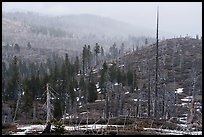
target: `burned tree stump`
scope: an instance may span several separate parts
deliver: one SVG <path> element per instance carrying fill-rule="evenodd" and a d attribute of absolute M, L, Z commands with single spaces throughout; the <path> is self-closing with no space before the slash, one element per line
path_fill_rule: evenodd
<path fill-rule="evenodd" d="M 49 121 L 46 126 L 46 127 L 42 133 L 43 134 L 49 134 L 51 131 L 51 123 Z"/>

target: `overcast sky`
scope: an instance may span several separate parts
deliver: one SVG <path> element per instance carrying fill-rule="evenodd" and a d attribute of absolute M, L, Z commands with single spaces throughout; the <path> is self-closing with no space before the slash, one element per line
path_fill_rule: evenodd
<path fill-rule="evenodd" d="M 182 35 L 184 36 L 187 34 L 191 36 L 195 37 L 196 34 L 202 35 L 202 2 L 3 2 L 2 7 L 2 11 L 32 11 L 52 15 L 80 14 L 93 14 L 108 17 L 135 25 L 135 26 L 139 26 L 151 29 L 156 29 L 156 11 L 158 5 L 159 7 L 159 29 L 171 33 L 176 36 Z"/>

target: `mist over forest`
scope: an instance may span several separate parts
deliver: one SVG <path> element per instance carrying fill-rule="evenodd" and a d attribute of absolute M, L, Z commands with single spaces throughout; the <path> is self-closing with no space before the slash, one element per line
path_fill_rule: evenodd
<path fill-rule="evenodd" d="M 89 3 L 55 3 L 23 3 L 19 4 L 20 3 L 3 3 L 2 24 L 2 135 L 99 135 L 202 135 L 202 35 L 199 30 L 200 26 L 200 4 L 182 3 L 147 3 L 121 3 L 108 3 L 99 3 Z M 155 4 L 161 5 L 156 8 Z M 184 15 L 188 15 L 187 19 Z"/>

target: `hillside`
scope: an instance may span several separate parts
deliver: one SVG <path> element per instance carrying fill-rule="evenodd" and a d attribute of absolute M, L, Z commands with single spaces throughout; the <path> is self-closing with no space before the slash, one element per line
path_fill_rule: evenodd
<path fill-rule="evenodd" d="M 191 96 L 194 90 L 198 94 L 202 95 L 202 40 L 198 39 L 188 38 L 172 38 L 174 39 L 169 39 L 159 42 L 159 72 L 158 72 L 160 92 L 164 89 L 163 85 L 165 85 L 167 91 L 174 91 L 178 88 L 183 88 L 184 93 L 189 96 Z M 155 68 L 156 44 L 147 47 L 134 52 L 123 57 L 119 59 L 119 64 L 125 66 L 124 70 L 133 69 L 136 74 L 136 79 L 137 79 L 136 83 L 138 84 L 138 88 L 142 90 L 142 88 L 148 85 L 148 75 L 150 78 L 152 89 L 154 91 Z M 193 90 L 193 81 L 195 86 Z"/>
<path fill-rule="evenodd" d="M 2 36 L 2 41 L 5 43 L 18 43 L 23 46 L 29 41 L 32 42 L 35 47 L 53 48 L 55 49 L 57 44 L 57 49 L 65 49 L 80 50 L 84 44 L 89 44 L 93 47 L 97 42 L 104 46 L 104 48 L 108 50 L 109 47 L 115 42 L 119 44 L 124 42 L 126 46 L 126 49 L 131 48 L 133 44 L 143 45 L 145 38 L 148 38 L 149 43 L 153 43 L 154 39 L 150 37 L 154 35 L 154 33 L 150 33 L 151 31 L 132 26 L 132 25 L 118 21 L 108 18 L 99 16 L 86 14 L 76 15 L 71 15 L 51 17 L 51 16 L 40 15 L 35 13 L 24 13 L 17 12 L 13 13 L 3 13 L 2 24 L 3 31 Z"/>

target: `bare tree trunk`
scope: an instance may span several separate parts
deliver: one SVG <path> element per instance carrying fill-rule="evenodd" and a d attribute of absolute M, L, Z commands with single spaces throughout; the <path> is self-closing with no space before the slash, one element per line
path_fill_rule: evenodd
<path fill-rule="evenodd" d="M 150 118 L 151 117 L 150 110 L 151 109 L 150 102 L 151 98 L 150 91 L 150 75 L 149 66 L 149 62 L 148 64 L 148 117 Z"/>
<path fill-rule="evenodd" d="M 33 106 L 33 120 L 36 120 L 36 111 L 37 103 L 38 102 L 34 101 Z"/>
<path fill-rule="evenodd" d="M 157 32 L 156 37 L 157 41 L 156 46 L 156 71 L 155 86 L 155 106 L 154 115 L 157 120 L 158 118 L 158 112 L 157 114 L 158 110 L 158 103 L 157 105 L 158 97 L 157 92 L 158 88 L 157 90 L 158 78 L 158 20 L 159 16 L 158 18 L 159 12 L 158 14 L 159 10 L 158 12 L 159 8 L 157 8 Z"/>

